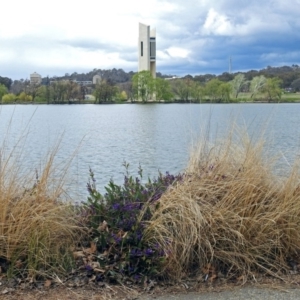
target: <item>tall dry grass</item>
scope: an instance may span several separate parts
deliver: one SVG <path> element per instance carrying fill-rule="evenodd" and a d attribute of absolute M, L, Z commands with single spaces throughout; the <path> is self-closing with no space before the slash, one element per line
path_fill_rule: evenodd
<path fill-rule="evenodd" d="M 18 145 L 8 152 L 5 144 L 6 140 L 0 149 L 0 262 L 7 267 L 8 275 L 20 274 L 28 276 L 61 274 L 72 267 L 73 262 L 72 255 L 72 247 L 79 241 L 80 235 L 73 206 L 62 199 L 64 180 L 67 170 L 68 164 L 62 167 L 55 164 L 55 157 L 59 148 L 59 142 L 52 150 L 38 174 L 26 170 L 26 166 L 21 164 L 25 154 L 22 152 L 24 139 L 20 138 Z"/>
<path fill-rule="evenodd" d="M 169 189 L 161 198 L 147 229 L 146 238 L 153 243 L 157 243 L 165 250 L 167 258 L 166 272 L 175 278 L 179 278 L 188 272 L 196 270 L 200 271 L 209 266 L 226 275 L 255 275 L 257 271 L 278 276 L 283 271 L 288 269 L 287 261 L 298 256 L 300 249 L 300 193 L 298 163 L 296 162 L 289 176 L 283 179 L 275 176 L 272 171 L 274 161 L 265 155 L 263 140 L 253 142 L 246 134 L 236 135 L 231 132 L 226 140 L 210 146 L 205 139 L 194 151 L 189 163 L 184 181 Z"/>

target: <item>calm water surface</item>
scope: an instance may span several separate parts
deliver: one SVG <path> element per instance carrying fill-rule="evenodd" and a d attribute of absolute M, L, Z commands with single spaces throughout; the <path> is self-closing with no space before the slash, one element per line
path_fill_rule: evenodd
<path fill-rule="evenodd" d="M 204 104 L 155 104 L 139 105 L 126 104 L 122 105 L 33 105 L 1 106 L 0 111 L 0 134 L 2 148 L 8 150 L 17 144 L 17 149 L 26 154 L 22 162 L 28 169 L 38 169 L 46 155 L 61 138 L 60 149 L 56 157 L 56 163 L 62 165 L 74 155 L 70 168 L 68 185 L 71 189 L 71 194 L 77 201 L 86 200 L 86 185 L 89 175 L 89 166 L 93 169 L 97 182 L 97 186 L 101 192 L 111 177 L 118 183 L 122 182 L 124 171 L 122 165 L 124 161 L 130 163 L 130 169 L 135 176 L 140 162 L 144 171 L 144 176 L 156 176 L 158 171 L 176 173 L 183 171 L 187 163 L 191 147 L 209 123 L 210 139 L 223 135 L 234 121 L 241 126 L 246 126 L 250 135 L 254 137 L 259 135 L 263 129 L 267 131 L 265 135 L 272 153 L 286 153 L 280 163 L 287 166 L 298 156 L 300 147 L 300 104 L 218 104 L 214 105 Z M 7 135 L 5 147 L 2 143 Z"/>

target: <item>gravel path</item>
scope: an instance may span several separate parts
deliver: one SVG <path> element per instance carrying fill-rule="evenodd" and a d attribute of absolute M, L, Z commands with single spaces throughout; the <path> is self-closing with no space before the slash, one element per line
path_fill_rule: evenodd
<path fill-rule="evenodd" d="M 300 299 L 300 288 L 296 289 L 289 288 L 284 290 L 278 290 L 267 288 L 245 287 L 241 288 L 237 288 L 233 290 L 219 292 L 189 293 L 173 295 L 166 295 L 160 296 L 153 298 L 154 297 L 144 296 L 137 299 L 140 300 L 194 300 L 208 300 L 227 299 L 229 300 L 248 299 L 252 300 L 257 299 L 264 300 L 268 299 L 293 300 Z"/>
<path fill-rule="evenodd" d="M 261 288 L 250 286 L 248 287 L 236 288 L 219 292 L 212 291 L 210 292 L 203 292 L 195 293 L 197 292 L 182 293 L 173 295 L 169 293 L 159 296 L 155 295 L 142 295 L 130 296 L 125 294 L 111 295 L 104 295 L 100 290 L 96 291 L 92 291 L 89 289 L 80 289 L 76 290 L 62 289 L 54 290 L 46 292 L 30 291 L 19 292 L 6 295 L 0 294 L 0 300 L 32 300 L 36 299 L 57 300 L 85 300 L 83 299 L 92 300 L 167 300 L 239 300 L 237 299 L 246 300 L 264 300 L 268 299 L 277 300 L 296 300 L 300 299 L 300 288 L 295 289 L 291 288 L 283 289 L 279 290 L 267 288 Z"/>
<path fill-rule="evenodd" d="M 41 300 L 94 300 L 217 300 L 221 299 L 236 300 L 240 299 L 259 300 L 275 299 L 292 300 L 300 299 L 300 286 L 295 288 L 290 286 L 273 288 L 267 287 L 250 286 L 238 287 L 231 287 L 225 290 L 219 291 L 206 291 L 182 293 L 178 293 L 174 294 L 170 291 L 166 291 L 162 294 L 140 294 L 137 292 L 125 293 L 121 291 L 117 292 L 114 290 L 106 289 L 106 293 L 103 289 L 93 289 L 86 287 L 71 289 L 64 287 L 51 289 L 33 290 L 18 290 L 14 292 L 5 294 L 0 293 L 0 300 Z"/>

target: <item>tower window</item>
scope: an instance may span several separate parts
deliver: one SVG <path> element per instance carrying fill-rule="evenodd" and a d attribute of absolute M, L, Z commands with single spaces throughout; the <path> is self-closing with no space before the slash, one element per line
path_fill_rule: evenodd
<path fill-rule="evenodd" d="M 156 53 L 156 46 L 155 39 L 151 39 L 150 42 L 150 57 L 151 59 L 155 59 Z"/>
<path fill-rule="evenodd" d="M 143 42 L 141 40 L 141 56 L 143 56 Z"/>

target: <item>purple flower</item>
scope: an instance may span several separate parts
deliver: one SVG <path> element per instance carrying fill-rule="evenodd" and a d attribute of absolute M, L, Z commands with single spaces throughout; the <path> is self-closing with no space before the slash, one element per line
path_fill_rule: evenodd
<path fill-rule="evenodd" d="M 117 236 L 118 235 L 116 235 L 112 233 L 111 235 L 115 242 L 118 244 L 122 241 L 122 238 Z"/>
<path fill-rule="evenodd" d="M 130 251 L 130 255 L 133 257 L 139 257 L 143 255 L 142 251 L 138 249 L 133 249 Z"/>
<path fill-rule="evenodd" d="M 136 274 L 135 276 L 134 274 L 134 280 L 137 281 L 141 278 L 141 276 Z"/>
<path fill-rule="evenodd" d="M 112 205 L 112 207 L 114 210 L 118 210 L 120 208 L 120 204 L 118 203 L 116 203 Z"/>
<path fill-rule="evenodd" d="M 149 248 L 145 250 L 144 253 L 146 256 L 150 256 L 155 252 L 151 249 Z"/>
<path fill-rule="evenodd" d="M 90 265 L 86 265 L 85 268 L 87 271 L 92 271 L 93 269 Z"/>

